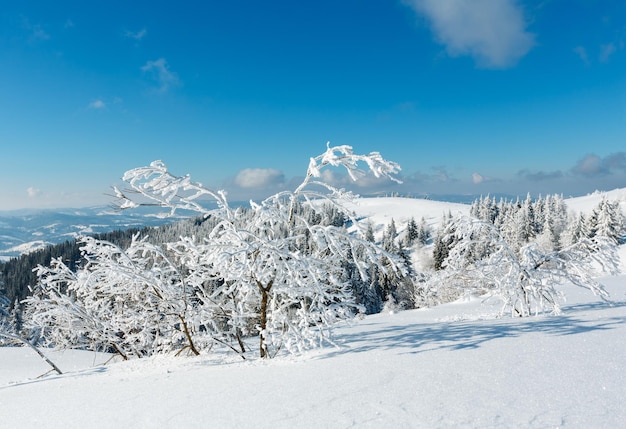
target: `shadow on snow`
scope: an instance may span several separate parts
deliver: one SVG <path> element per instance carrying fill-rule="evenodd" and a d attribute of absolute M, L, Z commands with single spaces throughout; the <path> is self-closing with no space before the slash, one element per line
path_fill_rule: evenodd
<path fill-rule="evenodd" d="M 507 338 L 515 338 L 531 333 L 555 336 L 575 335 L 615 329 L 626 324 L 626 316 L 606 317 L 593 320 L 576 317 L 570 314 L 563 314 L 558 316 L 544 315 L 519 319 L 507 318 L 484 320 L 402 324 L 386 327 L 382 327 L 374 322 L 371 329 L 358 333 L 356 342 L 350 340 L 355 337 L 354 333 L 337 336 L 337 343 L 342 346 L 319 357 L 323 358 L 350 353 L 355 353 L 377 350 L 396 350 L 400 353 L 409 353 L 414 354 L 437 350 L 457 350 L 476 349 L 490 341 Z M 564 313 L 573 313 L 584 311 L 626 307 L 626 302 L 600 302 L 563 307 Z"/>

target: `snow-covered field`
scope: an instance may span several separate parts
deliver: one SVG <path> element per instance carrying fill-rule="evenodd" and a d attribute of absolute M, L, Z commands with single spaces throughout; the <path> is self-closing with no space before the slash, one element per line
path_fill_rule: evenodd
<path fill-rule="evenodd" d="M 49 353 L 65 374 L 41 376 L 50 369 L 33 351 L 26 348 L 0 348 L 0 427 L 5 428 L 280 428 L 367 427 L 430 428 L 434 427 L 477 428 L 624 428 L 626 414 L 626 275 L 601 279 L 611 294 L 612 306 L 574 286 L 564 286 L 568 300 L 563 305 L 564 315 L 545 315 L 523 319 L 498 318 L 499 303 L 472 298 L 433 308 L 368 316 L 336 331 L 337 346 L 313 351 L 297 357 L 283 357 L 266 361 L 244 361 L 233 356 L 162 357 L 101 365 L 109 356 L 73 351 Z M 365 201 L 358 210 L 359 215 L 373 214 L 382 199 Z M 403 215 L 386 202 L 385 216 L 400 219 Z M 423 210 L 425 216 L 441 216 L 441 206 Z M 626 259 L 626 246 L 619 249 L 623 266 Z M 410 212 L 417 220 L 423 215 Z"/>

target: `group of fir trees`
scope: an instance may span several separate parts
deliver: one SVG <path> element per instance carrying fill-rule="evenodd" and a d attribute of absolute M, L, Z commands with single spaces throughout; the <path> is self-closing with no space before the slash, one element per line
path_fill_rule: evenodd
<path fill-rule="evenodd" d="M 523 245 L 532 241 L 539 241 L 555 250 L 560 247 L 559 238 L 568 224 L 568 213 L 566 205 L 561 195 L 547 195 L 533 200 L 529 194 L 525 200 L 507 201 L 502 199 L 498 202 L 493 198 L 483 197 L 475 201 L 471 206 L 470 213 L 475 218 L 492 223 L 503 236 L 514 250 L 518 251 Z"/>
<path fill-rule="evenodd" d="M 532 199 L 529 194 L 524 200 L 509 200 L 501 199 L 497 201 L 495 197 L 481 197 L 473 202 L 470 209 L 470 215 L 474 218 L 492 224 L 513 251 L 519 254 L 520 248 L 534 241 L 544 252 L 557 251 L 585 239 L 591 239 L 597 236 L 605 237 L 615 244 L 620 244 L 626 235 L 626 224 L 619 205 L 619 201 L 611 202 L 604 197 L 589 214 L 580 213 L 570 216 L 567 206 L 561 195 L 554 194 Z M 444 214 L 433 242 L 433 268 L 438 271 L 443 268 L 450 251 L 457 241 L 454 231 L 455 217 L 449 212 Z M 487 246 L 475 243 L 471 252 L 474 258 L 479 259 L 488 255 L 490 250 Z"/>
<path fill-rule="evenodd" d="M 580 213 L 575 218 L 571 220 L 562 238 L 564 244 L 572 244 L 583 238 L 593 238 L 597 236 L 607 237 L 612 243 L 621 244 L 624 240 L 626 236 L 626 223 L 623 215 L 620 209 L 619 201 L 612 202 L 604 197 L 593 210 L 587 215 Z"/>
<path fill-rule="evenodd" d="M 522 246 L 530 242 L 536 242 L 546 250 L 557 250 L 575 243 L 584 238 L 592 238 L 596 236 L 606 237 L 616 244 L 622 243 L 625 232 L 624 216 L 619 208 L 619 201 L 611 202 L 606 198 L 602 199 L 589 215 L 581 213 L 570 219 L 567 207 L 562 196 L 554 194 L 532 200 L 529 194 L 525 200 L 507 201 L 502 199 L 497 203 L 495 198 L 483 197 L 475 201 L 471 206 L 470 213 L 473 217 L 493 224 L 515 251 L 519 251 Z"/>
<path fill-rule="evenodd" d="M 568 220 L 566 207 L 561 196 L 550 196 L 533 201 L 529 196 L 525 201 L 509 202 L 502 200 L 498 203 L 489 197 L 476 200 L 471 208 L 471 217 L 444 215 L 433 244 L 433 264 L 435 270 L 426 281 L 416 286 L 416 304 L 431 305 L 453 300 L 466 293 L 492 293 L 503 301 L 503 312 L 510 311 L 513 315 L 524 316 L 547 309 L 558 314 L 560 293 L 555 287 L 559 283 L 569 282 L 587 289 L 603 297 L 607 295 L 592 276 L 601 273 L 616 273 L 619 267 L 616 246 L 625 239 L 624 217 L 617 202 L 612 203 L 603 198 L 588 216 L 578 215 Z"/>

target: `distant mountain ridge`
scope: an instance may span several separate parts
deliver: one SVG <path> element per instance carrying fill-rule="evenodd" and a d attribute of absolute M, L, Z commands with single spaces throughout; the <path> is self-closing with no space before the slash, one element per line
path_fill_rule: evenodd
<path fill-rule="evenodd" d="M 181 217 L 164 218 L 155 216 L 154 211 L 142 210 L 136 210 L 125 212 L 117 212 L 107 207 L 93 207 L 89 208 L 69 209 L 31 210 L 19 210 L 0 212 L 0 260 L 4 260 L 40 249 L 50 244 L 58 244 L 82 235 L 128 229 L 134 227 L 155 226 L 179 220 Z"/>

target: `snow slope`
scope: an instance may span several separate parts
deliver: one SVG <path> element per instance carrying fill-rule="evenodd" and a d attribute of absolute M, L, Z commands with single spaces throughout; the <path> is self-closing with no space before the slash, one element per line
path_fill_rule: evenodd
<path fill-rule="evenodd" d="M 366 217 L 375 225 L 389 223 L 393 218 L 398 225 L 406 223 L 410 218 L 414 218 L 418 223 L 423 216 L 429 225 L 437 225 L 443 214 L 449 212 L 453 214 L 469 214 L 470 205 L 465 204 L 445 202 L 414 198 L 392 197 L 382 197 L 378 198 L 362 198 L 358 199 L 347 207 L 361 217 Z"/>
<path fill-rule="evenodd" d="M 565 199 L 565 203 L 570 211 L 575 212 L 589 213 L 592 209 L 596 207 L 603 197 L 608 199 L 610 201 L 619 201 L 622 211 L 626 213 L 626 188 L 621 188 L 606 192 L 597 191 L 591 194 L 584 196 Z"/>
<path fill-rule="evenodd" d="M 445 202 L 415 198 L 391 197 L 380 197 L 378 198 L 360 198 L 347 205 L 348 209 L 356 215 L 359 222 L 365 227 L 367 222 L 371 223 L 374 229 L 376 239 L 380 240 L 386 227 L 393 219 L 396 225 L 397 232 L 401 235 L 406 228 L 408 222 L 412 217 L 418 224 L 423 217 L 433 232 L 436 231 L 443 215 L 448 213 L 469 215 L 470 205 L 458 203 Z"/>

